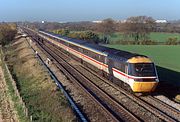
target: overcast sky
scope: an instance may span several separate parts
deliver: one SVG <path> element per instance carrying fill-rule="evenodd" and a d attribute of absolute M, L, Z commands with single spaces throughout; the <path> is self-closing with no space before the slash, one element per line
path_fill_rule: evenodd
<path fill-rule="evenodd" d="M 120 20 L 125 19 L 130 16 L 135 16 L 142 15 L 151 16 L 156 19 L 160 19 L 175 20 L 180 19 L 180 0 L 0 0 L 0 21 L 26 21 L 24 20 L 31 21 L 56 21 L 61 22 L 74 21 L 101 20 L 107 18 L 112 18 L 116 20 Z"/>

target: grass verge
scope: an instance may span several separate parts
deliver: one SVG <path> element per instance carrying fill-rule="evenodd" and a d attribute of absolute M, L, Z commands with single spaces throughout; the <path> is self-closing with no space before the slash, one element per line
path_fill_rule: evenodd
<path fill-rule="evenodd" d="M 8 87 L 8 94 L 10 95 L 12 100 L 14 104 L 14 107 L 17 113 L 19 121 L 24 122 L 28 122 L 29 120 L 26 116 L 24 111 L 23 106 L 20 101 L 19 97 L 16 95 L 15 90 L 13 86 L 12 82 L 10 78 L 10 74 L 8 72 L 6 68 L 5 63 L 2 58 L 3 56 L 2 50 L 1 52 L 1 64 L 3 71 L 5 80 Z"/>
<path fill-rule="evenodd" d="M 75 121 L 76 119 L 67 101 L 62 92 L 57 89 L 57 87 L 50 77 L 48 73 L 40 63 L 39 63 L 34 54 L 27 43 L 24 38 L 22 38 L 18 40 L 11 46 L 6 48 L 6 59 L 13 75 L 17 82 L 17 86 L 21 95 L 22 98 L 25 103 L 28 110 L 29 115 L 32 116 L 32 120 L 35 121 L 49 122 L 51 121 L 56 122 L 61 121 L 59 122 L 64 122 Z"/>

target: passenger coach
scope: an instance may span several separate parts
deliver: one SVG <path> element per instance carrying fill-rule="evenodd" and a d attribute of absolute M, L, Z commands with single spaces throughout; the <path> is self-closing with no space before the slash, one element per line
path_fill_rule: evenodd
<path fill-rule="evenodd" d="M 154 64 L 147 56 L 141 55 L 136 54 L 124 51 L 114 49 L 94 44 L 91 44 L 86 41 L 74 39 L 69 38 L 60 36 L 49 32 L 39 31 L 39 36 L 40 36 L 50 42 L 68 52 L 79 60 L 83 63 L 87 64 L 88 67 L 92 68 L 98 72 L 100 72 L 103 76 L 107 77 L 112 81 L 129 88 L 134 92 L 150 92 L 154 91 L 159 81 L 155 65 Z"/>

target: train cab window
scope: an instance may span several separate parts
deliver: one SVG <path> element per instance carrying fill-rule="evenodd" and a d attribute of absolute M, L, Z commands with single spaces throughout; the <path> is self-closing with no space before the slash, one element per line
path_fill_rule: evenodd
<path fill-rule="evenodd" d="M 130 75 L 143 77 L 144 76 L 156 76 L 155 69 L 155 67 L 153 63 L 137 63 L 135 64 L 129 64 L 129 67 L 128 72 Z"/>

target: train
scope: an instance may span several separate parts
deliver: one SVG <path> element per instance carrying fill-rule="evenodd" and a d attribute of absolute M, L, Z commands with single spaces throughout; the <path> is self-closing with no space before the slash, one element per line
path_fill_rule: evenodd
<path fill-rule="evenodd" d="M 85 63 L 89 68 L 93 69 L 99 73 L 113 82 L 124 87 L 127 87 L 127 90 L 131 91 L 135 93 L 145 93 L 154 92 L 159 82 L 159 80 L 155 64 L 153 62 L 150 58 L 144 55 L 140 55 L 138 54 L 120 50 L 115 49 L 100 45 L 96 44 L 90 43 L 88 41 L 69 38 L 50 32 L 39 30 L 38 32 L 38 36 L 55 45 L 78 59 L 81 63 Z"/>

